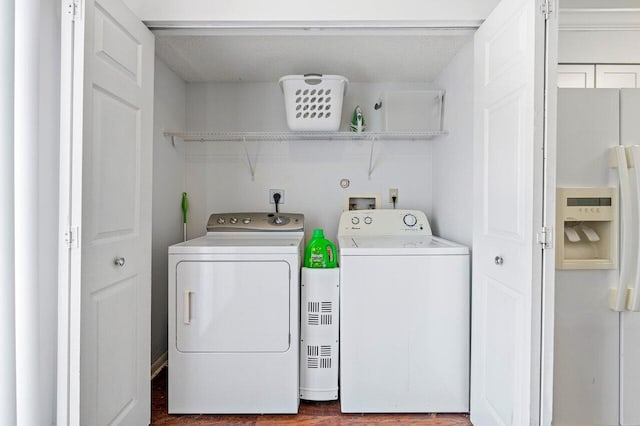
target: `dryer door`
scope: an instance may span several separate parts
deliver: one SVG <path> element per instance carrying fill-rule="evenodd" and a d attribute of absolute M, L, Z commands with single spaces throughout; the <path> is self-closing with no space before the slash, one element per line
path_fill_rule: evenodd
<path fill-rule="evenodd" d="M 183 261 L 178 263 L 176 273 L 177 282 L 175 298 L 176 304 L 176 345 L 179 352 L 238 352 L 242 353 L 263 352 L 286 352 L 290 345 L 290 265 L 284 261 Z"/>

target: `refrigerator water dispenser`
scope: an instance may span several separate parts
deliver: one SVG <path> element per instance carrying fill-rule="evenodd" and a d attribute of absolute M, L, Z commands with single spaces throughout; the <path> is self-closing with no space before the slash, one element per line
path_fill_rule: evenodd
<path fill-rule="evenodd" d="M 618 214 L 616 188 L 604 187 L 583 187 L 579 188 L 559 187 L 557 191 L 557 198 L 556 269 L 615 269 L 617 265 L 618 235 Z"/>

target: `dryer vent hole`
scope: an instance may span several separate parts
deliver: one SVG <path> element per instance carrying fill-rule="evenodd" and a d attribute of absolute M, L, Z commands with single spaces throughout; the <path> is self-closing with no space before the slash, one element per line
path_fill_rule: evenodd
<path fill-rule="evenodd" d="M 333 302 L 328 302 L 308 301 L 307 304 L 307 324 L 315 326 L 324 325 L 333 325 Z"/>
<path fill-rule="evenodd" d="M 307 324 L 313 326 L 325 325 L 329 325 L 333 324 L 332 318 L 332 314 L 309 314 L 308 316 L 308 320 Z"/>
<path fill-rule="evenodd" d="M 332 347 L 329 345 L 307 345 L 307 368 L 318 369 L 316 368 L 325 369 L 330 369 L 332 365 Z"/>
<path fill-rule="evenodd" d="M 316 313 L 320 312 L 327 313 L 332 313 L 333 307 L 333 303 L 330 301 L 326 302 L 310 301 L 307 304 L 308 312 L 311 313 Z"/>

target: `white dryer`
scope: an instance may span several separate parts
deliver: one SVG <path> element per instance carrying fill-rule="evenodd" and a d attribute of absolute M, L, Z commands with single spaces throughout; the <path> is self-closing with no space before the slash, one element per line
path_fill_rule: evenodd
<path fill-rule="evenodd" d="M 246 213 L 211 214 L 207 226 L 207 235 L 169 247 L 169 294 L 168 413 L 297 413 L 299 404 L 298 388 L 299 336 L 299 280 L 304 237 L 303 214 Z"/>
<path fill-rule="evenodd" d="M 356 210 L 343 212 L 339 225 L 340 267 L 340 376 L 341 411 L 346 412 L 469 412 L 470 319 L 470 298 L 469 251 L 467 247 L 433 236 L 425 213 L 413 210 Z"/>

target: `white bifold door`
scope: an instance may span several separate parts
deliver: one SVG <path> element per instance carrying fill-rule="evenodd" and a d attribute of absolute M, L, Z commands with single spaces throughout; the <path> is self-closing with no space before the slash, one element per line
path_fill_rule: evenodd
<path fill-rule="evenodd" d="M 552 21 L 545 20 L 543 1 L 502 0 L 475 35 L 474 122 L 474 223 L 472 301 L 471 402 L 471 421 L 477 426 L 541 424 L 548 422 L 549 410 L 542 398 L 543 377 L 549 375 L 543 354 L 552 350 L 544 345 L 548 335 L 543 335 L 543 319 L 553 321 L 542 309 L 544 282 L 554 274 L 545 271 L 545 259 L 553 259 L 552 250 L 544 250 L 538 240 L 544 239 L 545 186 L 554 175 L 546 176 L 545 157 L 553 158 L 553 151 L 547 148 L 556 135 L 544 133 L 551 127 L 545 112 L 554 101 L 555 89 L 546 94 L 545 63 L 556 64 L 553 59 L 545 60 L 555 50 L 546 48 L 555 38 Z M 553 208 L 553 198 L 547 200 L 547 208 Z"/>
<path fill-rule="evenodd" d="M 63 11 L 61 161 L 61 232 L 67 235 L 67 246 L 61 253 L 58 424 L 101 425 L 111 424 L 134 425 L 148 424 L 150 419 L 151 174 L 152 146 L 154 36 L 119 0 L 84 0 Z"/>

